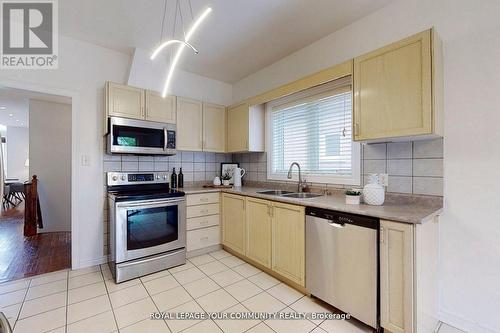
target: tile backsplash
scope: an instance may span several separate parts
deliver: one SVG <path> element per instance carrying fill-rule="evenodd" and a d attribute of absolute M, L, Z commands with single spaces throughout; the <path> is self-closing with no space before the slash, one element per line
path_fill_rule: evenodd
<path fill-rule="evenodd" d="M 182 167 L 185 182 L 200 181 L 211 181 L 214 177 L 220 173 L 220 163 L 225 162 L 232 162 L 232 154 L 201 152 L 194 152 L 178 151 L 176 155 L 172 156 L 155 156 L 111 155 L 105 154 L 103 158 L 103 166 L 104 172 L 113 171 L 133 172 L 136 171 L 166 171 L 171 172 L 175 166 L 177 172 Z"/>
<path fill-rule="evenodd" d="M 366 183 L 370 173 L 387 173 L 389 177 L 389 185 L 386 191 L 397 193 L 430 195 L 443 196 L 443 139 L 438 139 L 421 141 L 368 144 L 362 145 L 361 160 L 362 186 Z M 241 154 L 233 154 L 232 162 L 238 162 L 242 168 L 248 172 L 244 179 L 248 181 L 267 181 L 267 153 L 243 153 Z M 341 185 L 328 184 L 328 187 L 345 187 Z"/>

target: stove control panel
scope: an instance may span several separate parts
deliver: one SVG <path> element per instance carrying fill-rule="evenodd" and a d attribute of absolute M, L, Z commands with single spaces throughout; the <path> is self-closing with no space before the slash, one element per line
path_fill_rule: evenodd
<path fill-rule="evenodd" d="M 126 185 L 148 184 L 169 183 L 169 176 L 167 172 L 140 172 L 136 173 L 118 172 L 107 172 L 107 186 Z"/>

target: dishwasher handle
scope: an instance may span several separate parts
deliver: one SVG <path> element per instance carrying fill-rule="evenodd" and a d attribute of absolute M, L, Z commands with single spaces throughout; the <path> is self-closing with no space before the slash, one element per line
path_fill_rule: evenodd
<path fill-rule="evenodd" d="M 351 225 L 355 225 L 366 228 L 378 230 L 379 226 L 379 219 L 372 217 L 341 212 L 313 207 L 306 207 L 306 215 L 311 216 L 322 219 L 328 220 L 328 223 L 333 227 L 343 228 L 347 224 Z"/>

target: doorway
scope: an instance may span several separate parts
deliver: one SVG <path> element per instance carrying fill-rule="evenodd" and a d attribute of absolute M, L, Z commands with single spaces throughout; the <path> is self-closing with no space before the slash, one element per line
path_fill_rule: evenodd
<path fill-rule="evenodd" d="M 59 270 L 71 267 L 71 143 L 72 103 L 71 98 L 5 87 L 0 87 L 0 133 L 2 141 L 0 159 L 0 189 L 2 200 L 0 215 L 0 283 Z M 34 223 L 33 232 L 26 232 L 27 223 Z M 37 193 L 33 197 L 33 188 Z"/>

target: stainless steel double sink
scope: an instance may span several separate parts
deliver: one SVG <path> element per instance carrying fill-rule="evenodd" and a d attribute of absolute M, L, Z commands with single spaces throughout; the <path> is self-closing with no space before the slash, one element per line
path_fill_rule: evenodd
<path fill-rule="evenodd" d="M 313 198 L 318 197 L 323 195 L 319 194 L 318 194 L 306 192 L 296 192 L 280 190 L 265 190 L 261 191 L 257 191 L 257 193 L 267 195 L 284 197 L 289 198 L 295 198 L 302 199 Z"/>

